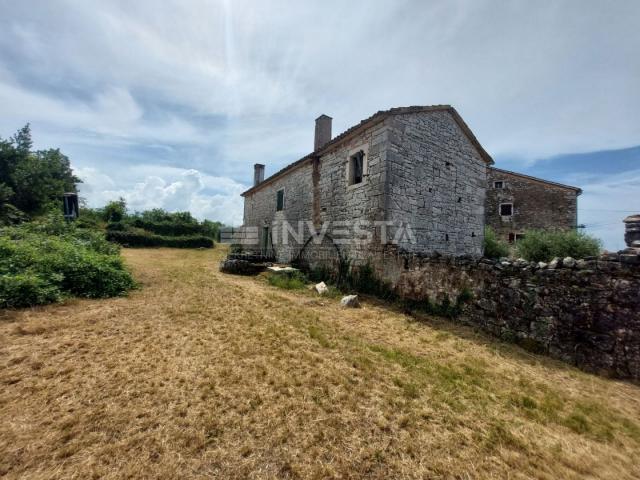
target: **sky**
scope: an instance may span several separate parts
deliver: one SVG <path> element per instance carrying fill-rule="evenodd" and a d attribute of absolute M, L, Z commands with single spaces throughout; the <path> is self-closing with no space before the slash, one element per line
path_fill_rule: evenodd
<path fill-rule="evenodd" d="M 242 224 L 242 191 L 251 185 L 254 163 L 266 163 L 267 176 L 312 151 L 315 118 L 323 113 L 332 116 L 334 136 L 379 110 L 400 106 L 446 104 L 454 105 L 499 167 L 582 187 L 584 193 L 579 199 L 579 221 L 610 250 L 624 248 L 622 218 L 640 210 L 640 1 L 509 1 L 469 0 L 415 1 L 260 1 L 230 0 L 128 1 L 0 0 L 0 137 L 6 138 L 30 121 L 36 148 L 58 147 L 71 158 L 73 169 L 83 180 L 80 193 L 92 207 L 123 196 L 132 210 L 162 207 L 171 210 L 189 210 L 197 216 L 236 225 Z"/>

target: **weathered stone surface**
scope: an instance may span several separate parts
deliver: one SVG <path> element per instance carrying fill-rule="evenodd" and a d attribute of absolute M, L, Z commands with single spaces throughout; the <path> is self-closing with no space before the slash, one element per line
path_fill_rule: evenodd
<path fill-rule="evenodd" d="M 562 266 L 565 268 L 571 268 L 575 267 L 576 263 L 576 260 L 571 257 L 565 257 L 562 261 Z"/>
<path fill-rule="evenodd" d="M 324 282 L 319 282 L 321 283 L 316 284 L 314 288 L 318 294 L 322 295 L 328 292 L 328 288 Z"/>
<path fill-rule="evenodd" d="M 577 200 L 578 192 L 576 188 L 564 186 L 521 175 L 516 173 L 489 167 L 487 171 L 488 178 L 485 207 L 487 224 L 495 231 L 497 235 L 505 240 L 514 241 L 516 234 L 522 234 L 531 229 L 562 229 L 567 230 L 575 228 L 577 221 Z M 512 203 L 514 213 L 510 216 L 500 216 L 500 206 L 504 203 Z M 495 182 L 501 182 L 502 188 L 495 188 Z"/>
<path fill-rule="evenodd" d="M 253 275 L 265 270 L 265 265 L 253 263 L 246 260 L 230 259 L 226 259 L 220 263 L 220 269 L 222 272 L 241 275 Z"/>
<path fill-rule="evenodd" d="M 502 262 L 472 261 L 461 262 L 457 259 L 418 257 L 403 258 L 401 254 L 395 262 L 389 261 L 386 267 L 386 279 L 395 283 L 399 296 L 415 301 L 428 300 L 440 302 L 446 295 L 452 303 L 465 291 L 472 292 L 474 299 L 464 306 L 459 321 L 479 327 L 493 335 L 516 342 L 539 353 L 544 353 L 573 364 L 585 370 L 640 381 L 640 264 L 606 260 L 609 256 L 603 258 L 575 261 L 577 268 L 539 268 L 535 271 L 527 266 L 503 266 Z M 572 264 L 564 259 L 561 264 Z"/>
<path fill-rule="evenodd" d="M 341 304 L 343 307 L 350 308 L 359 308 L 360 306 L 359 300 L 357 295 L 346 295 L 348 296 L 344 296 L 341 300 Z"/>

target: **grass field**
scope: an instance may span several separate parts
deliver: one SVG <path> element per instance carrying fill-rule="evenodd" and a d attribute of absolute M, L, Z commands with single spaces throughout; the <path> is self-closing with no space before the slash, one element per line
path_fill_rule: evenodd
<path fill-rule="evenodd" d="M 271 286 L 264 279 L 220 274 L 217 265 L 225 249 L 210 250 L 126 250 L 124 254 L 142 287 L 127 298 L 104 300 L 75 300 L 59 305 L 0 313 L 0 475 L 9 478 L 382 478 L 596 478 L 629 479 L 640 478 L 640 387 L 588 375 L 563 364 L 494 341 L 467 328 L 434 318 L 417 321 L 371 300 L 358 310 L 342 310 L 337 299 L 320 299 L 307 290 L 290 291 Z"/>

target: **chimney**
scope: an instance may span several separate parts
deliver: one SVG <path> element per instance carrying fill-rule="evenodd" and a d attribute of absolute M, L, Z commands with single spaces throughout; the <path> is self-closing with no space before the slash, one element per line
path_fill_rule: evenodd
<path fill-rule="evenodd" d="M 254 186 L 256 186 L 262 182 L 264 181 L 264 177 L 265 165 L 256 163 L 255 165 L 254 163 Z"/>
<path fill-rule="evenodd" d="M 315 130 L 314 147 L 314 151 L 318 150 L 328 143 L 332 137 L 331 131 L 332 123 L 332 118 L 324 114 L 323 114 L 317 118 L 315 122 Z"/>

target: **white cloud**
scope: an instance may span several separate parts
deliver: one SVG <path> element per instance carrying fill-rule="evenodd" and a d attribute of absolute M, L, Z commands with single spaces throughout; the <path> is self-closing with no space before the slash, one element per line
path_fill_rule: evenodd
<path fill-rule="evenodd" d="M 622 221 L 626 216 L 640 212 L 640 169 L 619 174 L 587 178 L 582 183 L 583 195 L 579 197 L 579 222 L 586 225 L 586 232 L 602 239 L 605 247 L 611 251 L 617 251 L 626 247 L 624 240 L 624 225 Z"/>
<path fill-rule="evenodd" d="M 89 206 L 100 207 L 109 201 L 123 197 L 131 211 L 140 211 L 156 208 L 163 208 L 169 211 L 190 211 L 196 218 L 215 220 L 231 225 L 238 225 L 242 223 L 243 203 L 240 193 L 248 188 L 230 179 L 205 175 L 196 170 L 185 170 L 169 168 L 159 169 L 158 174 L 135 178 L 128 175 L 128 179 L 114 180 L 111 176 L 92 168 L 80 168 L 76 172 L 84 182 L 80 185 L 80 194 L 88 199 Z M 136 171 L 139 173 L 153 169 L 153 167 L 143 166 Z"/>

